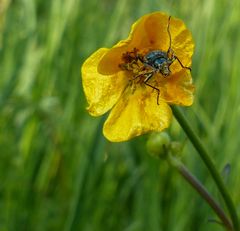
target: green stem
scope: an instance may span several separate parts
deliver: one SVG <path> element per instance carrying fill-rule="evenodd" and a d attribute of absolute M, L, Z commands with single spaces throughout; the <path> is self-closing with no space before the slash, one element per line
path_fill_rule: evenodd
<path fill-rule="evenodd" d="M 215 182 L 224 200 L 229 212 L 234 228 L 235 231 L 239 231 L 239 226 L 237 212 L 236 212 L 234 204 L 228 191 L 224 184 L 222 179 L 215 166 L 207 150 L 203 145 L 201 141 L 197 135 L 195 133 L 189 124 L 187 120 L 179 108 L 175 106 L 172 106 L 172 110 L 175 117 L 196 149 L 198 152 L 201 158 L 207 167 Z"/>
<path fill-rule="evenodd" d="M 225 226 L 227 230 L 232 231 L 233 229 L 232 225 L 225 213 L 218 203 L 215 200 L 209 193 L 207 190 L 197 178 L 187 169 L 181 161 L 177 159 L 170 155 L 169 156 L 169 160 L 170 164 L 174 166 L 183 177 L 199 194 L 209 205 L 215 212 L 217 216 L 221 219 L 222 223 L 221 224 Z"/>

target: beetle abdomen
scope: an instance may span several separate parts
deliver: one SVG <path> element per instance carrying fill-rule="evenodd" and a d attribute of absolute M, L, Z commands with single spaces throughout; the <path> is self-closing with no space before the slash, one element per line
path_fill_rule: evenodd
<path fill-rule="evenodd" d="M 167 59 L 167 53 L 162 51 L 152 51 L 148 53 L 145 57 L 145 58 L 147 62 L 152 63 L 157 59 L 159 58 L 163 58 Z"/>

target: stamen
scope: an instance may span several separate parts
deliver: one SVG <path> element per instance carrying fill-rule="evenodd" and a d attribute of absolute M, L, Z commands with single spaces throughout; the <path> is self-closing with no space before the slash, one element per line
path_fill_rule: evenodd
<path fill-rule="evenodd" d="M 134 48 L 133 51 L 126 51 L 128 52 L 122 54 L 122 59 L 123 63 L 119 64 L 119 67 L 123 70 L 130 72 L 129 76 L 130 80 L 129 82 L 131 87 L 132 93 L 133 94 L 137 86 L 137 84 L 139 84 L 143 87 L 147 86 L 152 88 L 152 90 L 157 91 L 157 103 L 159 106 L 160 89 L 156 87 L 149 82 L 153 79 L 152 78 L 157 72 L 156 68 L 155 68 L 150 65 L 146 64 L 145 58 L 143 54 L 139 53 L 138 49 Z"/>
<path fill-rule="evenodd" d="M 146 70 L 146 66 L 144 65 L 143 60 L 144 56 L 141 54 L 137 48 L 135 48 L 131 51 L 127 51 L 127 52 L 122 54 L 122 59 L 123 63 L 119 64 L 119 67 L 123 70 L 129 71 L 132 72 L 132 80 L 134 80 L 136 75 L 137 76 L 142 75 Z"/>

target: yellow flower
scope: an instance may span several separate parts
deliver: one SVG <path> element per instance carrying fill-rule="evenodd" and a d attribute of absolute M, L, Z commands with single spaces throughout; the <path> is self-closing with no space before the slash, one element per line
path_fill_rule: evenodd
<path fill-rule="evenodd" d="M 187 106 L 192 104 L 194 87 L 192 84 L 192 79 L 190 69 L 194 45 L 190 31 L 186 27 L 184 23 L 179 19 L 171 17 L 161 12 L 155 12 L 141 17 L 138 21 L 133 24 L 130 34 L 128 38 L 119 42 L 111 48 L 101 48 L 91 55 L 84 63 L 82 67 L 82 78 L 84 91 L 89 104 L 88 109 L 89 113 L 93 116 L 99 116 L 112 109 L 104 125 L 103 132 L 106 138 L 114 142 L 126 141 L 136 136 L 152 131 L 161 131 L 169 126 L 171 120 L 172 114 L 169 104 L 183 105 Z"/>

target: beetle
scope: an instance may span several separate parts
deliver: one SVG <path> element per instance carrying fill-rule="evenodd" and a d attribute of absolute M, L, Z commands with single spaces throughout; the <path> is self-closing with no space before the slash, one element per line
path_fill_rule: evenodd
<path fill-rule="evenodd" d="M 167 30 L 167 34 L 168 32 L 170 42 L 169 47 L 167 51 L 156 50 L 150 51 L 145 55 L 141 57 L 141 56 L 138 57 L 141 62 L 149 69 L 149 72 L 135 76 L 134 79 L 135 79 L 141 76 L 144 76 L 145 78 L 143 82 L 148 86 L 156 90 L 158 94 L 157 98 L 157 102 L 158 106 L 159 104 L 160 89 L 148 83 L 148 81 L 155 75 L 153 74 L 159 73 L 163 75 L 165 77 L 169 76 L 171 74 L 170 67 L 172 63 L 176 60 L 178 61 L 182 68 L 185 68 L 191 71 L 191 68 L 189 67 L 184 66 L 179 59 L 174 53 L 174 52 L 171 47 L 171 38 L 170 29 L 169 31 L 171 16 L 169 16 Z"/>

